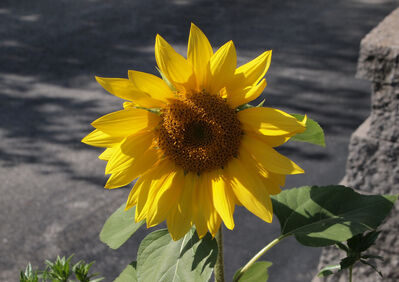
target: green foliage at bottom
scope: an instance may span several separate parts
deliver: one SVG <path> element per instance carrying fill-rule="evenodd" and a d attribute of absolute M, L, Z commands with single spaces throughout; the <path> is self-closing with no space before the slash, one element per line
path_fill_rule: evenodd
<path fill-rule="evenodd" d="M 101 277 L 93 278 L 99 275 L 98 273 L 90 274 L 89 275 L 90 269 L 94 262 L 88 263 L 88 264 L 81 260 L 72 266 L 71 261 L 73 254 L 67 258 L 64 257 L 60 258 L 59 255 L 54 262 L 46 260 L 46 268 L 43 270 L 32 270 L 31 264 L 29 263 L 25 270 L 20 272 L 20 282 L 44 282 L 48 281 L 63 282 L 74 281 L 69 278 L 74 274 L 77 280 L 81 282 L 97 282 L 105 279 Z"/>
<path fill-rule="evenodd" d="M 346 252 L 346 257 L 340 260 L 340 263 L 335 265 L 324 267 L 318 274 L 319 277 L 325 277 L 335 273 L 333 271 L 341 271 L 347 269 L 353 268 L 354 265 L 359 262 L 370 267 L 382 277 L 382 274 L 372 262 L 370 262 L 370 259 L 374 259 L 383 260 L 381 256 L 365 253 L 375 242 L 380 232 L 376 230 L 362 234 L 359 234 L 355 236 L 348 240 L 346 245 L 342 243 L 337 243 L 336 246 L 342 250 Z"/>

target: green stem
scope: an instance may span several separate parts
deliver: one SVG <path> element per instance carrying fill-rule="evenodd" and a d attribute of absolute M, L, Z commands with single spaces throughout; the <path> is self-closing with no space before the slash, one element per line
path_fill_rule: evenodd
<path fill-rule="evenodd" d="M 218 232 L 215 237 L 218 247 L 218 253 L 217 260 L 215 265 L 214 272 L 215 282 L 223 282 L 225 281 L 224 276 L 224 265 L 223 246 L 223 239 L 222 228 L 221 226 Z"/>
<path fill-rule="evenodd" d="M 352 272 L 353 266 L 352 264 L 349 268 L 349 282 L 352 282 Z"/>
<path fill-rule="evenodd" d="M 257 260 L 261 257 L 270 249 L 277 244 L 283 239 L 288 236 L 286 234 L 285 236 L 281 236 L 277 238 L 272 241 L 256 254 L 240 271 L 237 277 L 238 278 L 242 276 Z"/>

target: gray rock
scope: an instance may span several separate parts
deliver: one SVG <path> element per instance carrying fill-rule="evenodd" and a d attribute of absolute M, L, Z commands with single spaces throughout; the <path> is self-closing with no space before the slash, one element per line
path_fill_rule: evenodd
<path fill-rule="evenodd" d="M 370 129 L 368 133 L 370 136 L 384 140 L 395 142 L 399 141 L 399 86 L 395 85 L 376 83 L 374 83 L 372 88 L 372 111 L 370 116 L 371 120 Z"/>
<path fill-rule="evenodd" d="M 399 7 L 387 17 L 362 40 L 357 72 L 357 77 L 372 81 L 371 114 L 366 120 L 352 135 L 350 140 L 346 171 L 346 175 L 342 183 L 363 193 L 382 194 L 394 194 L 399 193 L 399 64 L 399 34 L 397 29 L 399 25 Z M 397 203 L 386 221 L 381 227 L 381 232 L 376 245 L 369 249 L 368 253 L 384 257 L 384 261 L 375 263 L 384 276 L 383 281 L 399 281 L 399 239 L 396 230 L 399 230 L 399 203 Z M 323 250 L 319 264 L 319 269 L 328 265 L 336 264 L 346 255 L 336 247 L 330 247 Z M 353 273 L 355 281 L 380 281 L 381 279 L 375 271 L 368 266 L 356 265 Z M 344 271 L 323 279 L 316 278 L 312 281 L 348 281 L 348 272 Z"/>
<path fill-rule="evenodd" d="M 357 77 L 376 82 L 387 83 L 399 83 L 399 39 L 398 35 L 399 17 L 399 9 L 396 9 L 375 28 L 363 38 L 361 42 L 360 53 L 357 70 Z"/>
<path fill-rule="evenodd" d="M 399 143 L 387 141 L 371 137 L 368 133 L 370 130 L 371 120 L 369 117 L 353 134 L 350 141 L 347 165 L 347 173 L 345 179 L 345 185 L 349 186 L 363 193 L 394 194 L 399 193 Z M 398 219 L 399 211 L 399 203 L 396 203 L 395 207 L 386 221 L 381 227 L 381 233 L 377 241 L 377 245 L 369 249 L 368 253 L 384 257 L 384 262 L 377 261 L 378 268 L 384 275 L 383 281 L 399 281 L 399 262 L 398 255 L 399 245 L 398 234 L 394 231 L 399 229 L 399 223 Z M 334 246 L 323 249 L 319 264 L 319 269 L 331 264 L 338 264 L 340 260 L 345 257 L 345 253 Z M 357 264 L 353 273 L 356 281 L 372 282 L 381 280 L 377 273 L 369 267 Z M 348 281 L 348 272 L 344 271 L 323 279 L 315 278 L 312 282 L 325 281 Z"/>
<path fill-rule="evenodd" d="M 352 136 L 350 141 L 346 177 L 347 185 L 359 190 L 372 193 L 399 193 L 399 143 L 387 141 L 371 137 L 369 133 L 371 126 L 371 118 L 368 118 L 355 132 Z"/>
<path fill-rule="evenodd" d="M 398 85 L 393 84 L 389 84 L 373 83 L 372 88 L 372 98 L 371 96 L 372 111 L 379 110 L 394 112 L 398 115 L 399 103 L 399 89 Z"/>

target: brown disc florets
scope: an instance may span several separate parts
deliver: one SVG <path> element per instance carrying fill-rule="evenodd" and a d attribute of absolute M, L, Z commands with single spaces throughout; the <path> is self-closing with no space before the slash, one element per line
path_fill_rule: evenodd
<path fill-rule="evenodd" d="M 161 116 L 162 120 L 157 130 L 158 136 L 158 145 L 165 155 L 186 171 L 196 172 L 199 173 L 222 167 L 233 157 L 237 155 L 242 135 L 242 129 L 235 110 L 230 108 L 226 101 L 219 96 L 203 92 L 192 94 L 171 103 L 161 110 Z"/>

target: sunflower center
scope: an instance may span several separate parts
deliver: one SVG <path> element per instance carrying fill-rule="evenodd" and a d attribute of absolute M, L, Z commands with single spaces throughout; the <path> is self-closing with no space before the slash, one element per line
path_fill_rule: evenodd
<path fill-rule="evenodd" d="M 230 108 L 224 99 L 216 95 L 209 94 L 204 92 L 193 94 L 179 100 L 176 100 L 161 110 L 161 121 L 157 130 L 158 138 L 158 145 L 165 155 L 186 171 L 190 171 L 200 173 L 225 166 L 228 161 L 238 153 L 241 137 L 243 132 L 235 110 Z"/>

